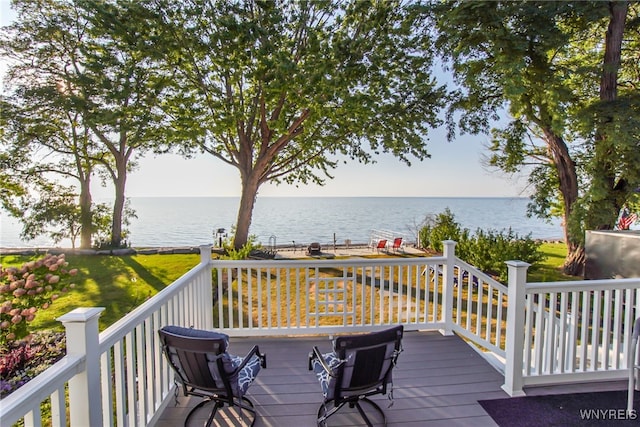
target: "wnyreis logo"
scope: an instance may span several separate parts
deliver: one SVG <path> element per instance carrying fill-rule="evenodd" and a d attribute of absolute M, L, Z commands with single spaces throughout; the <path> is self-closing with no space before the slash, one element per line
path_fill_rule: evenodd
<path fill-rule="evenodd" d="M 636 410 L 614 409 L 580 409 L 580 416 L 581 420 L 601 420 L 605 421 L 618 420 L 636 420 L 638 417 Z"/>

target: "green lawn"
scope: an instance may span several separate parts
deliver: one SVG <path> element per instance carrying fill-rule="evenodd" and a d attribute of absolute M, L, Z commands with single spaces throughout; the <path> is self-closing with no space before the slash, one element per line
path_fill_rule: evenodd
<path fill-rule="evenodd" d="M 528 273 L 528 282 L 548 282 L 574 280 L 582 280 L 582 277 L 569 276 L 562 274 L 560 267 L 563 264 L 567 254 L 567 248 L 565 243 L 545 243 L 539 248 L 547 257 L 538 268 Z"/>
<path fill-rule="evenodd" d="M 78 307 L 106 307 L 100 318 L 100 330 L 104 329 L 118 320 L 143 302 L 174 281 L 200 262 L 200 254 L 169 254 L 160 255 L 107 256 L 71 255 L 66 256 L 70 268 L 79 268 L 79 273 L 75 279 L 76 287 L 71 292 L 64 294 L 47 310 L 40 310 L 31 325 L 30 330 L 54 329 L 63 330 L 61 324 L 54 319 Z M 40 256 L 11 256 L 0 256 L 0 263 L 3 267 L 18 266 Z"/>

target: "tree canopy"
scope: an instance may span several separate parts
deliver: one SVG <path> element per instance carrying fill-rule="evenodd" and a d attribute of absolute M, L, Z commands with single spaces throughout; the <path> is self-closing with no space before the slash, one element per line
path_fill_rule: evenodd
<path fill-rule="evenodd" d="M 613 228 L 621 202 L 631 197 L 630 186 L 616 198 L 616 202 L 605 209 L 601 201 L 609 198 L 622 177 L 625 183 L 638 183 L 637 166 L 630 167 L 630 161 L 637 165 L 638 139 L 633 124 L 639 117 L 633 108 L 619 108 L 637 97 L 637 53 L 629 48 L 637 43 L 637 20 L 625 31 L 624 20 L 617 19 L 618 44 L 605 42 L 616 16 L 613 12 L 619 2 L 547 2 L 513 1 L 505 2 L 455 1 L 435 4 L 432 9 L 438 32 L 438 50 L 448 60 L 459 88 L 449 109 L 448 122 L 451 136 L 457 129 L 471 133 L 488 132 L 492 126 L 493 143 L 490 164 L 510 173 L 531 165 L 530 183 L 533 189 L 530 213 L 543 217 L 556 214 L 562 215 L 569 252 L 567 271 L 576 274 L 582 266 L 584 227 Z M 617 99 L 600 99 L 604 76 L 616 67 L 616 78 L 608 82 L 627 94 Z M 617 49 L 622 58 L 620 69 L 626 83 L 619 86 L 617 79 L 617 65 L 607 59 Z M 638 9 L 636 3 L 629 13 L 637 17 Z M 499 118 L 505 123 L 501 128 L 494 124 Z M 505 110 L 510 117 L 499 117 Z M 596 216 L 593 211 L 607 212 Z M 620 37 L 623 33 L 628 36 L 623 41 Z"/>
<path fill-rule="evenodd" d="M 9 91 L 3 95 L 5 121 L 12 129 L 4 135 L 3 148 L 7 156 L 16 151 L 41 152 L 31 157 L 27 163 L 13 164 L 14 172 L 33 178 L 50 179 L 52 173 L 75 180 L 80 194 L 82 247 L 89 247 L 93 228 L 90 186 L 93 175 L 100 173 L 114 184 L 114 203 L 112 211 L 111 244 L 119 247 L 123 236 L 126 179 L 138 156 L 150 150 L 164 151 L 170 132 L 163 120 L 165 115 L 158 107 L 166 84 L 162 75 L 154 72 L 151 60 L 143 54 L 139 44 L 145 44 L 147 28 L 125 25 L 129 20 L 137 22 L 135 3 L 128 3 L 126 10 L 117 2 L 78 0 L 70 2 L 19 0 L 12 3 L 18 14 L 17 20 L 8 28 L 0 46 L 12 62 L 8 73 Z M 44 205 L 24 204 L 12 212 L 26 211 Z M 30 194 L 26 188 L 22 188 L 22 196 Z"/>
<path fill-rule="evenodd" d="M 306 184 L 310 182 L 322 184 L 343 155 L 364 162 L 374 161 L 375 153 L 388 151 L 409 164 L 412 156 L 421 160 L 427 157 L 426 140 L 429 129 L 439 124 L 438 112 L 444 101 L 445 90 L 437 85 L 431 74 L 432 56 L 424 18 L 418 7 L 397 2 L 330 1 L 316 2 L 264 1 L 229 2 L 225 1 L 197 1 L 173 2 L 151 1 L 145 6 L 158 15 L 152 26 L 158 31 L 154 49 L 165 61 L 168 72 L 175 72 L 175 96 L 167 106 L 168 113 L 175 118 L 172 126 L 193 136 L 185 145 L 186 150 L 201 150 L 238 169 L 243 184 L 234 244 L 239 247 L 246 243 L 255 199 L 260 185 L 266 182 Z"/>

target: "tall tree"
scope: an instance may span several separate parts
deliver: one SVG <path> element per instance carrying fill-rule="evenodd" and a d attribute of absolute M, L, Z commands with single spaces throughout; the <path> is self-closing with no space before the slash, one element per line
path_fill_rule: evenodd
<path fill-rule="evenodd" d="M 154 67 L 140 49 L 147 41 L 148 29 L 137 13 L 143 11 L 133 2 L 117 2 L 82 0 L 67 1 L 51 0 L 17 0 L 13 4 L 19 15 L 2 44 L 3 50 L 16 60 L 9 72 L 16 88 L 6 101 L 12 100 L 9 122 L 13 123 L 12 143 L 32 152 L 40 152 L 38 165 L 30 168 L 31 174 L 55 172 L 76 179 L 79 188 L 82 226 L 81 247 L 88 247 L 91 243 L 91 179 L 97 171 L 103 170 L 114 185 L 115 193 L 112 217 L 111 246 L 120 246 L 123 235 L 126 181 L 129 170 L 133 168 L 137 157 L 150 150 L 162 151 L 170 132 L 165 130 L 164 113 L 158 108 L 166 83 L 163 76 L 153 72 Z M 41 152 L 44 148 L 55 156 Z"/>
<path fill-rule="evenodd" d="M 12 175 L 21 177 L 22 197 L 18 204 L 14 198 L 11 212 L 19 218 L 34 208 L 38 216 L 38 205 L 28 196 L 29 192 L 55 191 L 61 187 L 48 184 L 54 175 L 58 179 L 72 179 L 79 188 L 79 207 L 81 247 L 86 248 L 91 246 L 92 217 L 91 179 L 97 154 L 82 113 L 74 100 L 75 96 L 70 77 L 74 66 L 77 68 L 87 22 L 78 19 L 77 10 L 72 4 L 53 2 L 36 2 L 25 0 L 13 2 L 17 13 L 17 20 L 7 28 L 0 44 L 0 48 L 5 56 L 12 60 L 7 76 L 9 91 L 3 95 L 3 126 L 6 131 L 2 149 L 5 156 L 12 158 L 19 156 L 24 160 L 9 165 Z M 60 199 L 68 200 L 68 192 L 61 190 Z M 33 231 L 26 234 L 33 236 Z"/>
<path fill-rule="evenodd" d="M 77 89 L 88 126 L 101 144 L 101 149 L 108 154 L 97 159 L 106 170 L 114 185 L 114 201 L 112 217 L 111 246 L 120 246 L 122 241 L 126 196 L 126 183 L 128 172 L 136 166 L 136 161 L 139 156 L 151 150 L 158 152 L 166 151 L 167 141 L 171 138 L 164 113 L 160 108 L 168 81 L 167 76 L 157 73 L 151 59 L 143 54 L 153 30 L 145 25 L 144 9 L 135 2 L 76 0 L 81 9 L 82 16 L 89 24 L 87 29 L 88 43 L 84 46 L 82 67 L 75 67 L 73 84 Z"/>
<path fill-rule="evenodd" d="M 203 151 L 238 169 L 242 185 L 234 245 L 237 249 L 247 242 L 254 204 L 260 186 L 266 182 L 309 184 L 322 184 L 343 156 L 370 163 L 378 152 L 390 152 L 408 164 L 412 155 L 421 160 L 427 157 L 426 138 L 429 128 L 439 124 L 438 114 L 444 94 L 430 74 L 432 54 L 427 31 L 421 31 L 426 22 L 416 5 L 397 2 L 341 1 L 195 1 L 169 2 L 158 0 L 148 2 L 148 9 L 160 14 L 158 23 L 153 25 L 159 32 L 154 50 L 162 55 L 169 69 L 176 71 L 176 97 L 167 110 L 175 117 L 174 127 L 191 136 L 193 144 L 187 144 L 186 149 Z"/>
<path fill-rule="evenodd" d="M 500 119 L 500 112 L 508 111 L 510 119 L 502 128 L 494 129 L 491 164 L 509 172 L 515 172 L 528 165 L 532 167 L 530 182 L 535 190 L 529 212 L 544 217 L 555 214 L 562 215 L 565 237 L 569 251 L 564 267 L 567 273 L 579 274 L 583 268 L 584 216 L 586 206 L 581 203 L 583 187 L 599 179 L 589 173 L 587 163 L 592 154 L 584 143 L 589 141 L 589 132 L 578 132 L 579 119 L 598 90 L 599 76 L 592 65 L 594 59 L 602 58 L 603 54 L 597 43 L 602 41 L 603 34 L 597 31 L 609 15 L 606 2 L 463 2 L 439 3 L 433 7 L 439 33 L 438 48 L 452 64 L 453 72 L 460 87 L 448 117 L 451 131 L 457 126 L 464 132 L 486 132 L 492 125 L 491 121 Z M 587 42 L 592 49 L 576 61 L 576 53 Z M 614 156 L 608 155 L 607 161 L 617 162 Z"/>

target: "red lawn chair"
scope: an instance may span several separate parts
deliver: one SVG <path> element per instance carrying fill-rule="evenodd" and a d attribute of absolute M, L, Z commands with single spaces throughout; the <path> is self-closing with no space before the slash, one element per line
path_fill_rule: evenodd
<path fill-rule="evenodd" d="M 377 244 L 376 249 L 379 254 L 380 250 L 380 249 L 385 250 L 386 250 L 387 240 L 385 239 L 380 239 Z"/>

